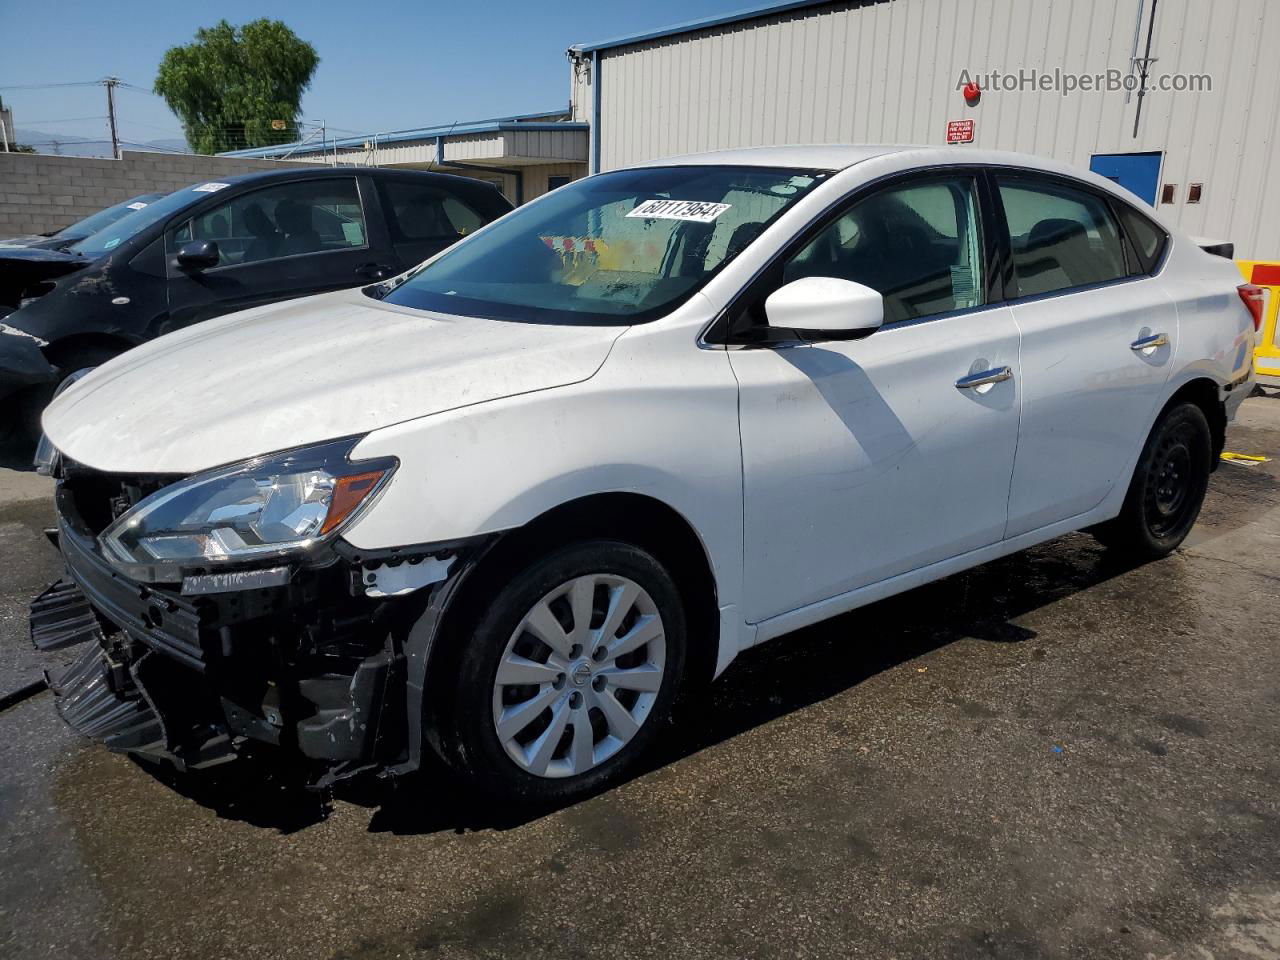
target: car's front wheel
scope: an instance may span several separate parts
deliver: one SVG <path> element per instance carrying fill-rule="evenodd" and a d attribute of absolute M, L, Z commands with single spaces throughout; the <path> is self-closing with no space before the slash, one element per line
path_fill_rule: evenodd
<path fill-rule="evenodd" d="M 668 719 L 683 674 L 686 648 L 685 615 L 677 588 L 665 568 L 646 551 L 618 541 L 596 540 L 573 544 L 527 566 L 499 588 L 482 610 L 473 631 L 458 631 L 454 639 L 457 682 L 437 723 L 446 758 L 484 792 L 536 802 L 567 801 L 618 779 L 641 756 Z"/>
<path fill-rule="evenodd" d="M 1186 402 L 1168 408 L 1153 428 L 1140 457 L 1120 515 L 1094 531 L 1096 537 L 1107 546 L 1121 551 L 1138 560 L 1156 559 L 1170 553 L 1185 539 L 1198 517 L 1206 493 L 1212 465 L 1212 439 L 1207 419 L 1199 406 Z"/>

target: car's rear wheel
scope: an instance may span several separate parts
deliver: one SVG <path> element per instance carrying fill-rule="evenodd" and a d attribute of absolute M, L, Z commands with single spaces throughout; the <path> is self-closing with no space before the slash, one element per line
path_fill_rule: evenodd
<path fill-rule="evenodd" d="M 677 588 L 666 570 L 647 552 L 622 542 L 598 540 L 576 543 L 524 568 L 496 591 L 469 635 L 454 636 L 457 682 L 443 715 L 436 715 L 446 759 L 486 793 L 538 802 L 569 801 L 617 779 L 640 757 L 669 718 L 685 664 L 685 617 Z"/>
<path fill-rule="evenodd" d="M 1197 519 L 1206 493 L 1212 465 L 1212 438 L 1207 420 L 1200 407 L 1192 403 L 1180 403 L 1166 410 L 1151 432 L 1137 465 L 1120 515 L 1093 531 L 1100 541 L 1139 560 L 1156 559 L 1173 551 L 1186 537 Z"/>

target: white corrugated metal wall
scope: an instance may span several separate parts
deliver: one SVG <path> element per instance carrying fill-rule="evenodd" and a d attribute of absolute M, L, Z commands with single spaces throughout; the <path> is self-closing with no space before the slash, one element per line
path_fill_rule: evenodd
<path fill-rule="evenodd" d="M 975 119 L 977 146 L 1048 155 L 1087 168 L 1093 154 L 1164 151 L 1161 182 L 1178 184 L 1177 201 L 1165 209 L 1189 233 L 1233 240 L 1241 257 L 1280 257 L 1280 177 L 1272 176 L 1271 154 L 1280 121 L 1280 2 L 1269 0 L 1159 0 L 1152 41 L 1153 74 L 1210 74 L 1211 92 L 1149 92 L 1144 99 L 1138 136 L 1132 136 L 1138 97 L 1121 92 L 986 91 L 976 107 L 967 106 L 955 85 L 963 69 L 976 75 L 1035 68 L 1083 73 L 1128 72 L 1140 0 L 867 0 L 818 6 L 600 51 L 600 165 L 603 170 L 664 156 L 742 145 L 819 142 L 888 142 L 943 143 L 948 120 Z M 590 117 L 591 86 L 580 69 L 572 85 L 575 119 Z M 1204 183 L 1203 202 L 1186 204 L 1188 182 Z M 1152 0 L 1145 0 L 1141 34 L 1144 48 Z"/>

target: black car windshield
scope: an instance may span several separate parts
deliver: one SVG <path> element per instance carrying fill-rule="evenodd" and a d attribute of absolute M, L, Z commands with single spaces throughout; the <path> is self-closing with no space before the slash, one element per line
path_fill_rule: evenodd
<path fill-rule="evenodd" d="M 463 240 L 434 261 L 409 274 L 367 290 L 369 294 L 406 307 L 494 319 L 561 324 L 631 324 L 660 317 L 692 294 L 752 241 L 774 219 L 827 175 L 823 172 L 792 169 L 698 165 L 624 170 L 577 181 L 513 212 L 474 237 Z"/>
<path fill-rule="evenodd" d="M 86 238 L 107 227 L 126 216 L 144 208 L 152 202 L 161 198 L 163 194 L 156 193 L 142 195 L 104 209 L 59 231 L 53 236 L 66 239 Z"/>
<path fill-rule="evenodd" d="M 104 256 L 140 232 L 164 220 L 230 184 L 219 182 L 198 184 L 176 191 L 122 217 L 118 220 L 70 247 L 69 252 L 92 260 Z"/>

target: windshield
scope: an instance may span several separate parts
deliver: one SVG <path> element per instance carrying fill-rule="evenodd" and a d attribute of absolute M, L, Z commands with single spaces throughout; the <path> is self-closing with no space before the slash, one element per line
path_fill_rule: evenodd
<path fill-rule="evenodd" d="M 681 166 L 625 170 L 577 181 L 513 212 L 474 237 L 463 240 L 427 266 L 368 291 L 392 304 L 447 313 L 531 322 L 570 324 L 632 324 L 665 314 L 699 288 L 826 174 L 810 170 L 716 166 Z"/>
<path fill-rule="evenodd" d="M 156 193 L 141 195 L 116 205 L 104 209 L 88 217 L 74 223 L 58 232 L 54 236 L 66 239 L 87 237 L 107 227 L 111 224 L 161 198 L 163 194 Z"/>
<path fill-rule="evenodd" d="M 200 183 L 164 196 L 141 209 L 133 211 L 70 247 L 69 252 L 92 259 L 104 256 L 135 235 L 157 223 L 163 222 L 188 206 L 230 185 L 226 183 Z"/>

